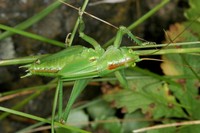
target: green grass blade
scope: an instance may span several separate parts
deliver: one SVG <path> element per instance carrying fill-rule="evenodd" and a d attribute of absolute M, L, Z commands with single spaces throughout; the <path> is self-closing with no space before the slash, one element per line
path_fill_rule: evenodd
<path fill-rule="evenodd" d="M 21 109 L 23 106 L 36 97 L 41 93 L 36 92 L 38 93 L 35 93 L 31 95 L 17 104 L 13 107 L 12 108 L 12 109 L 17 110 Z M 9 115 L 11 114 L 7 112 L 4 113 L 0 115 L 0 120 L 2 120 L 8 116 Z"/>
<path fill-rule="evenodd" d="M 175 49 L 177 48 L 171 49 L 166 49 L 158 50 L 156 53 L 155 50 L 137 50 L 137 53 L 140 55 L 157 55 L 172 54 L 181 53 L 185 53 L 200 52 L 200 48 L 196 47 L 197 48 L 183 48 Z M 12 59 L 4 60 L 0 60 L 0 66 L 14 65 L 18 65 L 23 64 L 30 63 L 34 61 L 39 58 L 46 56 L 48 55 L 40 55 L 38 56 L 27 57 Z"/>
<path fill-rule="evenodd" d="M 143 46 L 128 46 L 128 48 L 135 49 L 141 49 L 154 48 L 165 47 L 163 48 L 169 47 L 167 48 L 171 47 L 174 48 L 178 46 L 190 46 L 198 44 L 200 45 L 200 41 L 194 41 L 190 42 L 186 42 L 176 43 L 171 43 L 169 46 L 169 43 L 165 44 L 154 44 L 156 45 L 152 44 L 154 45 L 148 45 L 150 44 Z"/>
<path fill-rule="evenodd" d="M 95 99 L 84 104 L 77 107 L 71 110 L 75 111 L 80 110 L 81 110 L 88 107 L 99 103 L 100 102 L 104 101 L 103 100 L 102 98 L 99 98 Z M 23 133 L 31 131 L 31 130 L 40 126 L 44 124 L 43 122 L 39 122 L 37 123 L 32 125 L 18 131 L 15 133 Z"/>
<path fill-rule="evenodd" d="M 24 36 L 27 37 L 37 40 L 51 44 L 57 46 L 61 47 L 65 47 L 65 44 L 61 42 L 47 38 L 39 35 L 23 31 L 24 30 L 18 30 L 20 29 L 10 27 L 5 25 L 0 24 L 0 29 L 1 29 L 9 31 L 13 33 L 19 34 Z"/>
<path fill-rule="evenodd" d="M 157 55 L 172 54 L 176 54 L 191 53 L 196 53 L 194 52 L 199 53 L 200 52 L 200 48 L 198 47 L 194 47 L 196 48 L 181 48 L 175 49 L 177 48 L 171 49 L 166 49 L 158 50 L 156 53 L 155 50 L 140 50 L 136 51 L 140 54 L 138 55 Z"/>
<path fill-rule="evenodd" d="M 80 19 L 78 18 L 76 22 L 71 35 L 70 38 L 68 45 L 69 46 L 71 46 L 75 35 L 80 23 Z M 90 0 L 85 0 L 81 9 L 81 12 L 84 12 L 89 1 Z"/>
<path fill-rule="evenodd" d="M 51 12 L 60 6 L 62 3 L 56 0 L 56 1 L 43 10 L 32 17 L 19 24 L 16 26 L 14 27 L 17 29 L 23 30 L 31 26 L 35 23 L 36 23 L 42 19 L 46 16 Z M 0 35 L 0 40 L 1 40 L 14 34 L 13 32 L 7 31 L 5 32 Z M 63 0 L 65 1 L 67 0 Z"/>
<path fill-rule="evenodd" d="M 5 112 L 13 114 L 24 117 L 29 118 L 34 120 L 43 122 L 51 124 L 51 121 L 40 117 L 25 113 L 10 109 L 3 107 L 0 106 L 0 110 Z M 83 133 L 90 133 L 90 132 L 83 130 L 82 130 L 78 128 L 67 125 L 64 125 L 60 123 L 56 122 L 54 122 L 55 126 L 63 127 L 63 128 L 78 132 Z"/>
<path fill-rule="evenodd" d="M 136 71 L 143 74 L 147 75 L 151 77 L 153 77 L 162 81 L 165 81 L 176 86 L 181 87 L 180 84 L 176 83 L 175 81 L 171 80 L 171 78 L 164 77 L 159 75 L 147 70 L 145 70 L 136 66 L 133 68 L 130 69 L 134 69 L 132 70 Z"/>
<path fill-rule="evenodd" d="M 0 60 L 0 66 L 14 65 L 18 65 L 23 64 L 31 63 L 37 59 L 43 57 L 48 56 L 46 55 L 39 55 L 37 56 L 31 56 L 19 58 L 11 59 L 4 60 Z"/>

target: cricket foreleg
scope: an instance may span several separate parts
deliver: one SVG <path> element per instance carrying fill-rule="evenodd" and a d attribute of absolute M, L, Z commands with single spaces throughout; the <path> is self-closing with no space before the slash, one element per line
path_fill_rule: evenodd
<path fill-rule="evenodd" d="M 118 31 L 116 37 L 115 36 L 114 46 L 118 48 L 118 46 L 119 48 L 122 41 L 122 38 L 124 34 L 127 34 L 129 38 L 130 37 L 137 45 L 142 45 L 142 42 L 135 37 L 131 32 L 130 30 L 123 26 L 120 26 Z"/>
<path fill-rule="evenodd" d="M 84 34 L 83 30 L 84 31 L 85 26 L 84 22 L 82 18 L 82 15 L 79 15 L 79 23 L 80 21 L 79 26 L 79 37 L 80 37 L 84 40 L 90 44 L 97 50 L 101 49 L 101 47 L 99 43 L 94 39 L 90 37 L 85 34 Z"/>
<path fill-rule="evenodd" d="M 80 32 L 79 35 L 81 38 L 93 46 L 95 49 L 96 50 L 102 49 L 99 43 L 94 39 L 88 36 L 82 32 Z"/>
<path fill-rule="evenodd" d="M 119 70 L 121 71 L 116 71 L 115 74 L 116 77 L 119 81 L 122 87 L 126 89 L 129 89 L 129 86 L 127 81 L 125 77 L 124 70 Z"/>
<path fill-rule="evenodd" d="M 61 119 L 60 120 L 61 123 L 66 123 L 68 117 L 73 104 L 82 91 L 86 86 L 91 79 L 83 79 L 75 81 L 75 83 L 72 90 L 71 94 L 66 107 L 63 114 L 62 115 Z"/>

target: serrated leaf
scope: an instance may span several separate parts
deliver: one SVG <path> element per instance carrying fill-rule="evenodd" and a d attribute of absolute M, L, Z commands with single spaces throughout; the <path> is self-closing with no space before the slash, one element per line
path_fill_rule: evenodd
<path fill-rule="evenodd" d="M 132 112 L 136 111 L 136 110 L 141 108 L 145 106 L 147 106 L 153 102 L 154 101 L 150 101 L 150 99 L 149 99 L 143 95 L 137 92 L 135 92 L 131 90 L 121 90 L 116 93 L 110 94 L 105 95 L 104 98 L 108 101 L 112 102 L 114 101 L 115 106 L 118 108 L 122 108 L 122 107 L 126 108 L 127 112 L 131 113 Z"/>
<path fill-rule="evenodd" d="M 186 15 L 187 19 L 192 20 L 197 19 L 198 23 L 199 21 L 200 23 L 200 19 L 198 19 L 196 18 L 199 17 L 200 13 L 199 14 L 200 1 L 198 0 L 189 0 L 189 3 L 190 7 L 185 13 L 185 17 Z"/>
<path fill-rule="evenodd" d="M 197 91 L 195 94 L 196 89 L 194 90 L 188 89 L 186 88 L 183 90 L 179 88 L 172 86 L 170 86 L 170 87 L 174 94 L 177 98 L 181 104 L 184 108 L 185 110 L 189 115 L 190 119 L 200 119 L 200 115 L 199 111 L 200 107 L 200 99 L 199 101 Z"/>
<path fill-rule="evenodd" d="M 200 100 L 198 100 L 199 95 L 198 93 L 198 89 L 200 81 L 200 75 L 199 77 L 200 69 L 200 61 L 199 54 L 168 54 L 170 55 L 165 55 L 161 58 L 165 61 L 161 65 L 161 67 L 166 75 L 181 75 L 183 78 L 176 79 L 176 82 L 180 83 L 182 85 L 182 89 L 172 85 L 169 85 L 170 91 L 171 89 L 174 94 L 174 95 L 178 100 L 185 110 L 191 119 L 200 119 L 200 116 L 197 110 L 199 109 L 200 104 Z M 186 22 L 182 24 L 175 24 L 171 26 L 167 33 L 170 38 L 173 38 L 183 31 L 185 32 L 176 40 L 174 41 L 177 42 L 181 41 L 183 42 L 198 41 L 200 37 L 200 27 L 199 29 L 200 23 L 195 21 Z M 192 6 L 191 9 L 186 12 L 186 14 L 191 13 L 192 13 L 192 15 L 190 19 L 195 16 L 196 9 L 193 8 L 197 8 L 196 5 L 198 5 L 200 1 L 199 0 L 197 4 L 196 2 L 198 1 L 189 1 L 194 4 L 195 2 L 195 6 Z M 181 46 L 186 48 L 189 47 L 200 47 L 199 43 L 194 45 Z M 198 13 L 199 15 L 199 11 L 198 9 Z"/>
<path fill-rule="evenodd" d="M 184 117 L 186 116 L 182 110 L 181 107 L 176 101 L 174 96 L 170 94 L 170 90 L 169 90 L 168 86 L 163 85 L 162 82 L 154 82 L 157 80 L 153 79 L 148 79 L 150 80 L 137 80 L 131 81 L 132 86 L 135 86 L 136 90 L 121 90 L 117 92 L 112 94 L 108 94 L 103 97 L 110 102 L 114 102 L 116 107 L 119 108 L 125 108 L 125 110 L 129 113 L 133 112 L 139 109 L 142 109 L 143 113 L 147 114 L 151 117 L 155 118 L 168 117 Z"/>

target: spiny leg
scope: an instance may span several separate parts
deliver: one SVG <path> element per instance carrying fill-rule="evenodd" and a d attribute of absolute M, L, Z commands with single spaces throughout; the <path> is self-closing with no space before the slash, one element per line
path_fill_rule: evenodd
<path fill-rule="evenodd" d="M 74 85 L 70 96 L 66 107 L 63 114 L 62 115 L 61 119 L 60 120 L 61 123 L 66 123 L 68 117 L 73 104 L 82 91 L 86 86 L 91 79 L 83 79 L 75 81 L 75 84 Z"/>
<path fill-rule="evenodd" d="M 118 31 L 116 37 L 115 36 L 114 46 L 118 48 L 119 47 L 120 47 L 122 40 L 123 35 L 125 34 L 129 35 L 127 36 L 129 37 L 138 45 L 142 45 L 142 42 L 135 37 L 131 32 L 130 30 L 123 26 L 120 26 Z"/>

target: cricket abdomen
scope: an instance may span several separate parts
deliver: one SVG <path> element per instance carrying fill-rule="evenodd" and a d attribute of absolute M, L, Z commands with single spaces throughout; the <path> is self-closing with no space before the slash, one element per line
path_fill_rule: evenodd
<path fill-rule="evenodd" d="M 51 60 L 43 62 L 38 60 L 33 63 L 29 68 L 28 70 L 30 74 L 31 73 L 33 75 L 37 75 L 44 76 L 53 77 L 57 76 L 57 73 L 64 67 L 65 63 L 61 61 L 58 62 L 58 60 L 54 59 L 52 60 Z"/>
<path fill-rule="evenodd" d="M 57 68 L 33 68 L 28 71 L 33 75 L 35 75 L 48 76 L 52 77 L 57 76 L 57 73 L 61 70 Z"/>
<path fill-rule="evenodd" d="M 24 67 L 28 68 L 27 73 L 28 71 L 27 75 L 23 76 L 24 77 L 33 75 L 37 75 L 51 77 L 60 77 L 64 79 L 72 78 L 73 77 L 74 78 L 78 76 L 83 76 L 83 78 L 85 73 L 86 77 L 88 75 L 93 75 L 90 73 L 95 73 L 96 69 L 96 64 L 97 60 L 101 57 L 105 50 L 101 49 L 98 51 L 93 50 L 95 49 L 78 46 L 72 46 L 74 47 L 70 47 L 67 49 L 52 55 L 36 60 L 34 63 L 23 66 Z"/>

